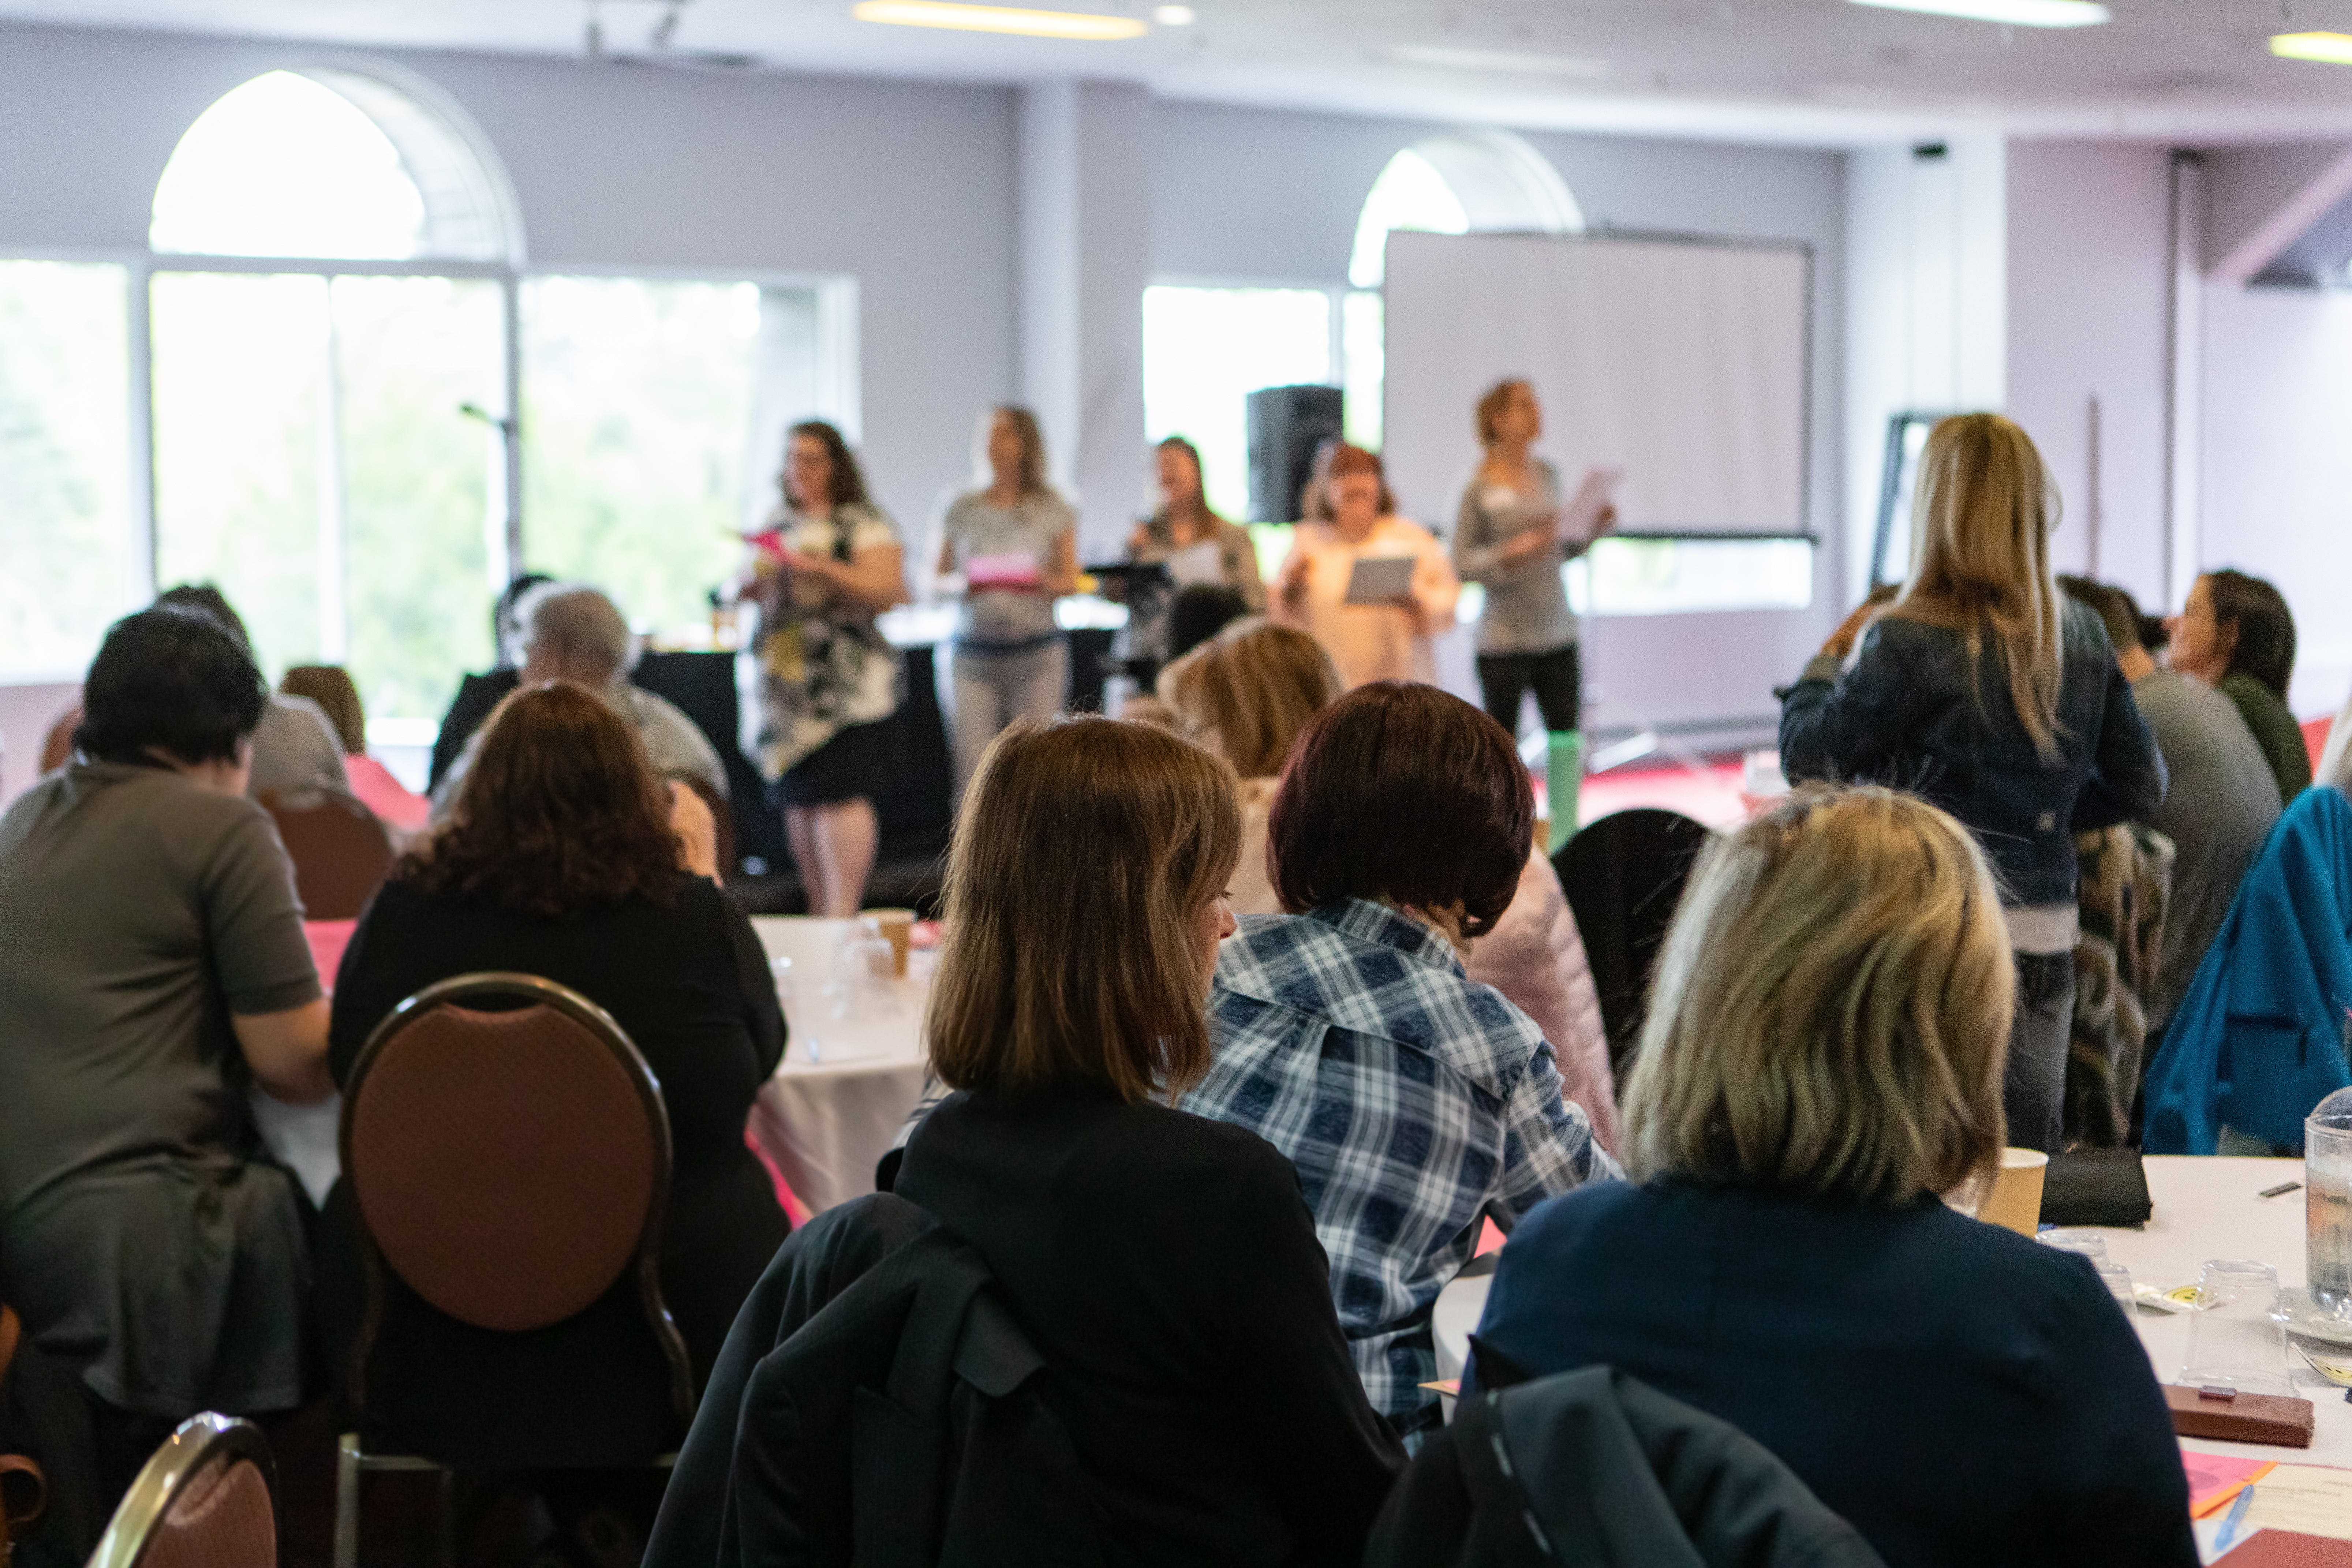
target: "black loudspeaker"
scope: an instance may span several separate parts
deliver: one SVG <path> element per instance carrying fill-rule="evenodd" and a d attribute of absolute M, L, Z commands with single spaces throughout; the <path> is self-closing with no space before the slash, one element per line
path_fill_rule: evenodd
<path fill-rule="evenodd" d="M 1246 395 L 1249 474 L 1249 521 L 1271 523 L 1297 520 L 1300 495 L 1310 476 L 1316 453 L 1322 442 L 1342 438 L 1343 407 L 1341 389 L 1318 384 L 1267 387 Z"/>

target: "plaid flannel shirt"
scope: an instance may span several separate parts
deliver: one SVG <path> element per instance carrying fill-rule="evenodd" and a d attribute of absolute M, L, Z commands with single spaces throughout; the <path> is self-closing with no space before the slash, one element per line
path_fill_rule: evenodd
<path fill-rule="evenodd" d="M 1208 1009 L 1217 1053 L 1209 1076 L 1180 1102 L 1183 1109 L 1255 1130 L 1293 1160 L 1331 1266 L 1331 1289 L 1370 1403 L 1409 1437 L 1439 1421 L 1437 1396 L 1418 1385 L 1437 1376 L 1430 1316 L 1436 1295 L 1472 1256 L 1486 1215 L 1507 1231 L 1540 1201 L 1592 1179 L 1622 1173 L 1594 1141 L 1583 1110 L 1564 1099 L 1552 1049 L 1534 1023 L 1490 987 L 1469 981 L 1447 941 L 1421 923 L 1370 901 L 1346 900 L 1300 916 L 1247 916 L 1223 946 Z"/>

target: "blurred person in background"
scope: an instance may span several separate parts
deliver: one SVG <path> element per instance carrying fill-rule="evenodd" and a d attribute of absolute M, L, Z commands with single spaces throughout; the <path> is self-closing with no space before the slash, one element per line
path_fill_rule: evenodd
<path fill-rule="evenodd" d="M 2192 587 L 2181 613 L 2168 622 L 2168 666 L 2217 689 L 2235 704 L 2257 741 L 2275 779 L 2282 802 L 2291 802 L 2313 779 L 2310 754 L 2286 700 L 2296 651 L 2295 626 L 2282 594 L 2268 582 L 2227 569 L 2201 574 Z"/>
<path fill-rule="evenodd" d="M 389 770 L 367 753 L 365 712 L 352 678 L 342 667 L 310 665 L 290 667 L 279 682 L 280 694 L 304 699 L 320 708 L 343 749 L 343 761 L 352 794 L 381 819 L 397 830 L 412 832 L 425 826 L 431 810 L 428 800 L 408 790 Z"/>
<path fill-rule="evenodd" d="M 484 674 L 467 673 L 436 737 L 427 778 L 427 794 L 431 793 L 460 754 L 466 742 L 501 700 L 520 684 L 520 627 L 515 616 L 519 603 L 532 588 L 553 580 L 544 574 L 528 572 L 514 576 L 495 600 L 491 614 L 493 668 Z"/>
<path fill-rule="evenodd" d="M 1056 602 L 1077 588 L 1076 515 L 1069 504 L 1048 482 L 1046 455 L 1035 416 L 1026 408 L 1007 405 L 992 408 L 981 427 L 981 475 L 949 503 L 942 517 L 936 572 L 942 590 L 960 599 L 940 696 L 949 715 L 957 793 L 960 797 L 991 740 L 1016 718 L 1048 718 L 1067 704 L 1070 684 L 1069 647 L 1055 617 Z"/>
<path fill-rule="evenodd" d="M 842 919 L 858 912 L 880 836 L 872 796 L 888 788 L 904 766 L 893 718 L 902 699 L 901 658 L 876 626 L 877 613 L 907 601 L 904 547 L 896 523 L 870 500 L 861 468 L 837 428 L 823 421 L 807 421 L 788 430 L 782 501 L 752 554 L 742 595 L 759 606 L 759 631 L 738 659 L 747 752 L 767 782 L 771 799 L 780 808 L 812 915 Z"/>
<path fill-rule="evenodd" d="M 1289 553 L 1278 573 L 1268 606 L 1271 619 L 1308 632 L 1324 647 L 1349 689 L 1382 679 L 1435 680 L 1432 638 L 1451 623 L 1460 585 L 1444 549 L 1422 525 L 1398 516 L 1377 455 L 1345 443 L 1335 449 L 1323 491 L 1330 509 L 1330 521 L 1298 523 Z M 1411 559 L 1410 584 L 1401 597 L 1381 602 L 1350 602 L 1350 590 L 1359 560 Z"/>

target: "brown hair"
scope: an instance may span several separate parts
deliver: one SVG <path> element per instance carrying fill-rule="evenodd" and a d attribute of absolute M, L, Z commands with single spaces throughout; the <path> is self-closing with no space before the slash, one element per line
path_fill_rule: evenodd
<path fill-rule="evenodd" d="M 366 748 L 364 710 L 357 689 L 346 669 L 338 666 L 305 665 L 289 668 L 279 684 L 279 692 L 312 700 L 323 710 L 336 732 L 345 754 L 362 754 Z"/>
<path fill-rule="evenodd" d="M 1205 1072 L 1213 1055 L 1188 930 L 1191 918 L 1223 889 L 1238 858 L 1242 825 L 1233 773 L 1223 763 L 1180 737 L 1149 726 L 1082 715 L 1048 722 L 1023 720 L 1001 733 L 982 756 L 956 823 L 943 893 L 943 940 L 924 1024 L 933 1068 L 950 1087 L 1010 1092 L 1108 1091 L 1129 1102 L 1180 1092 Z"/>
<path fill-rule="evenodd" d="M 2281 593 L 2270 583 L 2229 568 L 2204 573 L 2218 635 L 2229 638 L 2226 674 L 2247 674 L 2284 700 L 2296 652 L 2295 629 L 2291 613 Z"/>
<path fill-rule="evenodd" d="M 1207 745 L 1209 738 L 1242 777 L 1272 777 L 1279 773 L 1299 731 L 1315 713 L 1339 697 L 1343 686 L 1328 654 L 1311 636 L 1297 629 L 1250 617 L 1234 623 L 1161 671 L 1158 694 Z"/>
<path fill-rule="evenodd" d="M 2059 761 L 2057 706 L 2063 663 L 2063 601 L 2052 574 L 2048 537 L 2056 512 L 2053 489 L 2042 458 L 2021 427 L 1996 414 L 1970 414 L 1941 419 L 1931 430 L 1919 462 L 1913 529 L 1917 542 L 1912 574 L 1889 614 L 1960 631 L 1973 672 L 1987 640 L 1997 648 L 2018 719 L 2046 764 Z"/>
<path fill-rule="evenodd" d="M 1496 439 L 1496 426 L 1508 404 L 1513 389 L 1526 387 L 1531 389 L 1531 383 L 1523 377 L 1510 377 L 1496 382 L 1478 401 L 1475 406 L 1475 429 L 1481 446 L 1491 448 Z"/>
<path fill-rule="evenodd" d="M 1394 514 L 1396 508 L 1395 497 L 1385 480 L 1383 464 L 1379 456 L 1362 447 L 1343 441 L 1335 447 L 1323 483 L 1326 515 L 1336 516 L 1336 506 L 1329 499 L 1331 482 L 1348 475 L 1368 473 L 1380 481 L 1379 510 L 1382 516 Z"/>
<path fill-rule="evenodd" d="M 786 430 L 787 457 L 793 442 L 804 436 L 819 442 L 826 451 L 829 461 L 831 495 L 827 499 L 827 507 L 868 503 L 868 492 L 861 468 L 838 429 L 827 421 L 813 420 L 794 424 Z M 796 503 L 805 508 L 809 504 L 804 497 Z"/>
<path fill-rule="evenodd" d="M 1466 939 L 1487 933 L 1509 906 L 1530 852 L 1534 811 L 1531 782 L 1509 735 L 1485 711 L 1433 686 L 1391 680 L 1360 687 L 1315 714 L 1298 735 L 1268 813 L 1268 870 L 1283 909 L 1298 913 L 1346 898 L 1378 900 L 1429 910 L 1462 904 Z"/>
<path fill-rule="evenodd" d="M 1026 407 L 1010 404 L 994 405 L 990 412 L 989 422 L 1002 416 L 1010 424 L 1020 444 L 1019 485 L 1023 496 L 1034 495 L 1046 490 L 1046 460 L 1042 432 L 1034 414 Z M 981 437 L 984 460 L 987 427 L 983 426 Z"/>
<path fill-rule="evenodd" d="M 1706 849 L 1660 952 L 1648 1016 L 1623 1096 L 1625 1165 L 1636 1180 L 1670 1173 L 1709 1183 L 1769 1184 L 1853 1202 L 1902 1204 L 1927 1191 L 1945 1192 L 1988 1167 L 2006 1139 L 2002 1090 L 2016 972 L 1991 871 L 1970 835 L 1954 818 L 1916 796 L 1882 788 L 1809 786 Z"/>
<path fill-rule="evenodd" d="M 665 906 L 674 901 L 681 877 L 682 844 L 669 824 L 669 800 L 633 727 L 593 691 L 571 682 L 553 681 L 511 692 L 488 720 L 480 745 L 463 779 L 450 820 L 395 866 L 393 875 L 434 896 L 488 903 L 511 911 L 553 919 L 642 900 Z"/>

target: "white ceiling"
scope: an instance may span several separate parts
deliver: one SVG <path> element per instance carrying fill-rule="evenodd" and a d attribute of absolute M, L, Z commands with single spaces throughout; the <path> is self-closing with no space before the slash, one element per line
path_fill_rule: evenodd
<path fill-rule="evenodd" d="M 1002 82 L 1072 75 L 1143 80 L 1161 96 L 1519 125 L 1853 144 L 1997 126 L 2020 134 L 2118 136 L 2204 143 L 2352 133 L 2352 68 L 2270 58 L 2264 40 L 2278 30 L 2352 29 L 2352 0 L 2108 0 L 2116 20 L 2101 27 L 2041 31 L 1866 8 L 1837 0 L 1195 0 L 1198 23 L 1111 45 L 1034 40 L 856 23 L 845 0 L 685 0 L 672 49 L 682 64 L 703 53 L 750 56 L 753 68 Z M 360 47 L 457 47 L 581 57 L 589 0 L 0 0 L 0 18 L 295 38 Z M 599 0 L 609 48 L 642 53 L 666 7 L 665 0 Z M 1149 0 L 1031 0 L 1060 8 L 1149 13 Z"/>

